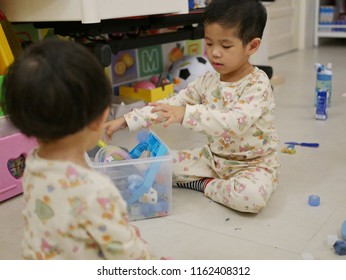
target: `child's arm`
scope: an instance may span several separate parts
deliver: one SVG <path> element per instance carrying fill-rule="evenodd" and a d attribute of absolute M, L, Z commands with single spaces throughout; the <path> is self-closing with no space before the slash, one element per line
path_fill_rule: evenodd
<path fill-rule="evenodd" d="M 202 85 L 205 79 L 202 75 L 200 78 L 189 84 L 187 88 L 182 90 L 176 95 L 170 98 L 162 100 L 158 102 L 152 103 L 140 109 L 136 108 L 124 116 L 124 119 L 111 121 L 106 124 L 106 135 L 108 139 L 118 130 L 127 127 L 132 131 L 148 127 L 155 123 L 165 122 L 165 126 L 174 123 L 181 123 L 184 117 L 186 104 L 200 104 L 202 101 L 200 94 Z"/>
<path fill-rule="evenodd" d="M 113 134 L 117 131 L 123 129 L 127 127 L 127 124 L 124 117 L 123 116 L 116 119 L 106 122 L 104 126 L 105 133 L 107 140 L 111 140 Z"/>
<path fill-rule="evenodd" d="M 186 89 L 182 90 L 176 95 L 170 98 L 151 103 L 147 106 L 140 109 L 134 109 L 129 113 L 124 116 L 127 124 L 130 130 L 133 131 L 142 128 L 148 127 L 153 124 L 165 122 L 164 126 L 174 123 L 182 123 L 185 113 L 185 108 L 187 104 L 200 104 L 202 101 L 200 94 L 199 85 L 196 80 L 190 84 Z"/>
<path fill-rule="evenodd" d="M 204 132 L 210 135 L 218 136 L 225 132 L 230 133 L 230 135 L 243 135 L 260 118 L 267 113 L 266 118 L 262 119 L 262 124 L 267 125 L 271 123 L 272 113 L 275 106 L 270 85 L 258 83 L 248 87 L 243 91 L 238 101 L 234 102 L 231 106 L 225 107 L 221 109 L 202 104 L 192 105 L 187 105 L 186 110 L 185 117 L 182 124 L 183 126 L 196 132 Z"/>

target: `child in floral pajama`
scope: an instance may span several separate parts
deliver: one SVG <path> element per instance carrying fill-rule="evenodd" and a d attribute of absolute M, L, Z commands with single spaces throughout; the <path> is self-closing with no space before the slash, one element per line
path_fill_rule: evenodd
<path fill-rule="evenodd" d="M 112 93 L 111 86 L 101 66 L 94 56 L 84 47 L 72 42 L 53 40 L 45 40 L 28 47 L 21 58 L 16 58 L 6 77 L 1 105 L 11 121 L 26 135 L 36 137 L 39 145 L 27 157 L 23 178 L 24 200 L 24 236 L 22 244 L 23 258 L 28 259 L 151 259 L 156 257 L 150 252 L 147 244 L 140 238 L 139 231 L 128 223 L 126 204 L 110 178 L 91 169 L 87 164 L 84 157 L 85 152 L 95 147 L 103 132 L 103 125 L 108 116 Z"/>
<path fill-rule="evenodd" d="M 194 81 L 172 98 L 153 103 L 141 109 L 136 109 L 120 118 L 106 123 L 106 135 L 110 138 L 115 131 L 128 127 L 131 131 L 163 121 L 165 127 L 173 123 L 181 123 L 184 127 L 207 135 L 208 143 L 203 147 L 190 150 L 176 151 L 173 163 L 173 181 L 175 186 L 190 188 L 204 192 L 205 196 L 230 208 L 243 212 L 258 213 L 267 203 L 270 196 L 277 186 L 279 164 L 277 155 L 278 139 L 273 122 L 275 105 L 270 82 L 266 74 L 249 63 L 249 59 L 259 48 L 267 17 L 266 10 L 258 0 L 213 0 L 206 8 L 203 17 L 205 28 L 205 36 L 208 59 L 216 71 L 212 73 L 208 73 Z"/>

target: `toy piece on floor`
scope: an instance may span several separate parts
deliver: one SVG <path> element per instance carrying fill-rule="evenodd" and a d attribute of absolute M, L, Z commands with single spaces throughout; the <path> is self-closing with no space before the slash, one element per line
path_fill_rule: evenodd
<path fill-rule="evenodd" d="M 346 220 L 345 220 L 342 225 L 341 230 L 341 234 L 343 239 L 346 241 Z"/>
<path fill-rule="evenodd" d="M 337 240 L 339 241 L 336 241 L 333 247 L 334 247 L 335 251 L 338 255 L 346 255 L 346 242 L 342 240 Z"/>
<path fill-rule="evenodd" d="M 295 142 L 286 142 L 284 143 L 288 146 L 281 150 L 282 153 L 294 154 L 296 153 L 295 146 L 298 145 L 304 147 L 311 147 L 315 148 L 319 147 L 319 143 L 309 143 L 301 142 L 303 143 Z"/>
<path fill-rule="evenodd" d="M 304 143 L 292 142 L 285 142 L 285 144 L 290 145 L 297 145 L 307 147 L 317 147 L 315 148 L 319 147 L 319 143 L 306 143 L 302 142 Z"/>
<path fill-rule="evenodd" d="M 287 145 L 287 147 L 282 148 L 281 152 L 284 153 L 290 154 L 294 154 L 296 153 L 295 146 L 296 145 Z"/>
<path fill-rule="evenodd" d="M 317 195 L 310 195 L 308 199 L 308 204 L 311 206 L 316 207 L 320 205 L 320 197 Z"/>
<path fill-rule="evenodd" d="M 313 260 L 315 259 L 311 252 L 307 251 L 309 250 L 304 250 L 301 252 L 301 256 L 302 256 L 304 260 Z"/>

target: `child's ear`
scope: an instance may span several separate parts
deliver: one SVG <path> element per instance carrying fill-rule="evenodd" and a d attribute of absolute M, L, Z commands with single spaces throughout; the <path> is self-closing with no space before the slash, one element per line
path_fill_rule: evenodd
<path fill-rule="evenodd" d="M 97 130 L 101 127 L 99 126 L 103 126 L 108 117 L 109 113 L 109 107 L 107 107 L 104 111 L 103 113 L 90 123 L 88 127 L 92 130 Z"/>
<path fill-rule="evenodd" d="M 250 55 L 251 55 L 255 53 L 259 48 L 261 43 L 261 39 L 259 38 L 255 38 L 250 42 L 249 42 L 247 46 L 249 56 Z"/>

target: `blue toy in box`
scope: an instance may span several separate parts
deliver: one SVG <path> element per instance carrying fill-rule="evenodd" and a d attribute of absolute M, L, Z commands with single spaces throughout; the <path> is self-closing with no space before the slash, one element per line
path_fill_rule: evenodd
<path fill-rule="evenodd" d="M 140 158 L 140 157 L 144 151 L 149 151 L 152 157 L 162 156 L 166 155 L 167 151 L 166 146 L 161 143 L 154 135 L 150 133 L 143 132 L 138 136 L 139 144 L 129 153 L 133 159 Z M 129 189 L 131 191 L 130 196 L 127 200 L 127 203 L 130 205 L 141 198 L 144 195 L 149 192 L 154 182 L 160 166 L 160 162 L 156 162 L 151 164 L 149 168 L 146 171 L 143 180 L 136 184 L 133 183 L 133 181 L 129 180 L 130 176 L 127 178 L 130 184 Z M 153 191 L 151 194 L 153 195 Z"/>

